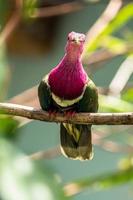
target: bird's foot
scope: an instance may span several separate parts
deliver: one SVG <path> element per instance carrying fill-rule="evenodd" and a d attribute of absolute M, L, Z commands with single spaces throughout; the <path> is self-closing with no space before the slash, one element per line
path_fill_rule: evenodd
<path fill-rule="evenodd" d="M 48 113 L 49 113 L 49 117 L 50 119 L 54 119 L 56 117 L 57 113 L 57 111 L 55 110 L 49 110 Z"/>
<path fill-rule="evenodd" d="M 68 119 L 74 117 L 76 113 L 75 111 L 67 111 L 66 110 L 65 115 Z"/>

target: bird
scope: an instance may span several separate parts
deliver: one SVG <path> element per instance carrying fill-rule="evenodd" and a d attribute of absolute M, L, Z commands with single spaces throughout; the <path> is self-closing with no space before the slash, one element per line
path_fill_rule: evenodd
<path fill-rule="evenodd" d="M 38 89 L 38 96 L 41 108 L 45 111 L 50 112 L 60 112 L 65 114 L 69 113 L 92 112 L 98 112 L 98 91 L 96 86 L 92 80 L 88 76 L 82 64 L 82 60 L 81 59 L 84 48 L 85 38 L 85 34 L 72 31 L 68 34 L 67 38 L 67 42 L 65 48 L 65 54 L 59 63 L 46 75 L 44 77 L 39 84 Z M 88 124 L 80 124 L 64 123 L 60 123 L 60 138 L 61 146 L 60 144 L 62 154 L 68 158 L 75 160 L 81 160 L 79 161 L 90 160 L 93 158 L 93 152 L 91 130 L 92 125 Z"/>

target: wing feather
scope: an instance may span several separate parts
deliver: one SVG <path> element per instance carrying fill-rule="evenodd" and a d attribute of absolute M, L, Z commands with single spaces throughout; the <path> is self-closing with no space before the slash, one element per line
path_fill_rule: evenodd
<path fill-rule="evenodd" d="M 40 83 L 38 89 L 38 95 L 40 104 L 43 110 L 44 110 L 48 111 L 51 107 L 52 102 L 52 98 L 50 88 L 48 84 L 45 80 L 45 77 Z"/>

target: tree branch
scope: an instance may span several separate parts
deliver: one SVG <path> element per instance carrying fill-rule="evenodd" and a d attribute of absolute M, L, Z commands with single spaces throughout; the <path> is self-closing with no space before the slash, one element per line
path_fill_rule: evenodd
<path fill-rule="evenodd" d="M 4 103 L 0 103 L 0 113 L 3 114 L 3 113 L 6 114 L 12 115 L 19 116 L 31 119 L 43 121 L 61 123 L 61 122 L 68 123 L 85 124 L 108 125 L 133 125 L 133 112 L 123 113 L 78 113 L 74 115 L 75 116 L 69 118 L 62 113 L 58 113 L 54 116 L 50 116 L 49 113 L 42 110 L 31 107 L 14 104 Z"/>

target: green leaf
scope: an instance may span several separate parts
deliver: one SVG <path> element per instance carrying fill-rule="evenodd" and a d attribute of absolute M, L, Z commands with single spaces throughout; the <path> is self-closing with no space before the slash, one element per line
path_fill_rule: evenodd
<path fill-rule="evenodd" d="M 8 141 L 2 138 L 0 138 L 0 196 L 1 196 L 3 200 L 38 200 L 63 200 L 67 199 L 64 195 L 60 185 L 55 177 L 48 169 L 44 168 L 43 170 L 41 169 L 27 158 L 24 154 L 20 153 L 16 147 Z"/>
<path fill-rule="evenodd" d="M 98 36 L 91 41 L 91 43 L 89 43 L 86 49 L 86 53 L 94 52 L 99 46 L 103 44 L 103 42 L 104 38 L 117 31 L 123 26 L 132 18 L 133 18 L 133 3 L 129 3 L 129 4 L 125 6 L 120 10 L 116 16 L 103 30 Z"/>
<path fill-rule="evenodd" d="M 106 48 L 113 52 L 114 53 L 119 53 L 124 51 L 128 48 L 126 47 L 129 46 L 129 44 L 127 44 L 127 42 L 119 38 L 111 36 L 108 36 L 104 38 L 103 39 L 102 47 Z"/>
<path fill-rule="evenodd" d="M 126 92 L 124 92 L 121 96 L 122 99 L 131 103 L 133 103 L 133 88 L 129 88 L 131 89 L 126 90 Z"/>
<path fill-rule="evenodd" d="M 6 115 L 0 115 L 0 136 L 7 137 L 5 138 L 10 138 L 10 139 L 15 137 L 17 133 L 16 134 L 16 130 L 18 126 L 19 122 L 11 117 Z"/>
<path fill-rule="evenodd" d="M 119 169 L 123 170 L 127 170 L 131 168 L 133 165 L 133 157 L 132 156 L 128 156 L 130 157 L 123 158 L 120 160 L 118 164 L 119 168 Z"/>
<path fill-rule="evenodd" d="M 132 112 L 133 110 L 133 106 L 132 104 L 118 98 L 110 96 L 100 95 L 99 96 L 99 111 L 104 112 Z"/>
<path fill-rule="evenodd" d="M 23 3 L 23 14 L 24 18 L 28 18 L 33 15 L 36 9 L 37 5 L 37 0 L 24 0 Z"/>

